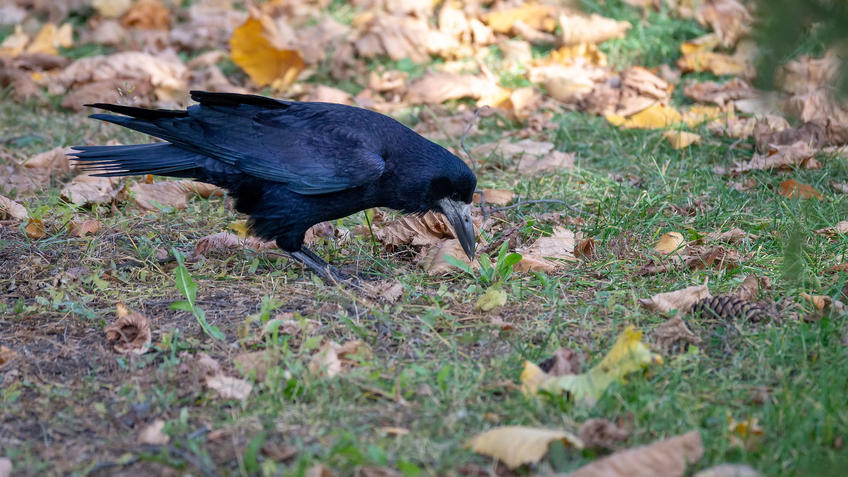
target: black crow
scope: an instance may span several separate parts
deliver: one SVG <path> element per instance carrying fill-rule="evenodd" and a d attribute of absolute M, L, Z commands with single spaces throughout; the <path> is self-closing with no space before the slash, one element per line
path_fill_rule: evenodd
<path fill-rule="evenodd" d="M 409 213 L 440 212 L 448 218 L 466 254 L 472 260 L 476 247 L 470 206 L 476 185 L 476 177 L 463 161 L 439 145 L 428 140 L 388 116 L 360 108 L 331 103 L 285 101 L 262 96 L 192 91 L 191 98 L 199 103 L 184 110 L 154 110 L 111 104 L 86 105 L 122 115 L 96 114 L 89 116 L 154 136 L 167 142 L 120 146 L 77 146 L 73 155 L 84 168 L 101 176 L 117 176 L 151 174 L 194 179 L 224 187 L 235 200 L 235 210 L 250 215 L 249 226 L 253 235 L 276 242 L 278 246 L 324 279 L 342 280 L 344 276 L 302 244 L 306 230 L 314 224 L 340 218 L 368 208 L 387 207 Z"/>

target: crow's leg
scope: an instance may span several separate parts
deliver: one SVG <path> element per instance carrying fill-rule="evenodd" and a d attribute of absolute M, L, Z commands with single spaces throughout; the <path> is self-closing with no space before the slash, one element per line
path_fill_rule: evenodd
<path fill-rule="evenodd" d="M 300 250 L 293 252 L 287 252 L 290 256 L 304 265 L 324 280 L 328 282 L 344 282 L 352 278 L 350 276 L 341 272 L 324 260 L 305 246 L 301 246 Z"/>

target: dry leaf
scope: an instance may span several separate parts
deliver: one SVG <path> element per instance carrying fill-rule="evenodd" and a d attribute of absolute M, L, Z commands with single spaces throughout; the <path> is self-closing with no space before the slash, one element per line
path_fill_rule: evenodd
<path fill-rule="evenodd" d="M 557 270 L 564 265 L 562 261 L 573 262 L 578 260 L 574 253 L 576 241 L 574 232 L 558 225 L 551 236 L 541 237 L 529 246 L 517 250 L 522 256 L 521 261 L 516 265 L 515 270 L 520 272 L 537 271 L 549 272 Z"/>
<path fill-rule="evenodd" d="M 47 234 L 43 223 L 40 219 L 30 218 L 28 221 L 24 231 L 27 236 L 31 239 L 37 240 L 45 238 Z"/>
<path fill-rule="evenodd" d="M 61 190 L 61 198 L 78 206 L 93 205 L 111 203 L 117 195 L 118 191 L 116 187 L 121 180 L 114 177 L 97 177 L 87 174 L 83 174 L 76 177 Z"/>
<path fill-rule="evenodd" d="M 224 191 L 218 187 L 210 184 L 188 180 L 176 180 L 151 183 L 143 182 L 138 182 L 130 187 L 130 191 L 138 207 L 148 210 L 159 210 L 159 206 L 169 206 L 179 209 L 185 209 L 190 198 L 197 196 L 204 198 L 224 195 Z"/>
<path fill-rule="evenodd" d="M 678 68 L 684 73 L 709 71 L 719 76 L 740 76 L 748 79 L 755 75 L 755 70 L 753 66 L 753 59 L 756 54 L 756 48 L 753 43 L 741 42 L 733 55 L 712 51 L 719 43 L 718 37 L 711 34 L 681 45 L 682 56 L 677 61 Z"/>
<path fill-rule="evenodd" d="M 562 347 L 555 351 L 552 357 L 540 363 L 539 368 L 543 370 L 549 376 L 554 377 L 577 374 L 582 370 L 582 359 L 579 353 L 568 347 Z"/>
<path fill-rule="evenodd" d="M 234 234 L 227 232 L 220 232 L 218 233 L 206 236 L 198 240 L 193 253 L 194 256 L 205 255 L 211 252 L 216 252 L 224 250 L 237 250 L 247 248 L 257 251 L 269 250 L 277 248 L 275 241 L 267 241 L 254 237 L 249 237 L 241 238 Z"/>
<path fill-rule="evenodd" d="M 699 82 L 691 81 L 686 84 L 683 91 L 684 95 L 696 101 L 705 103 L 710 102 L 723 106 L 735 100 L 752 98 L 757 96 L 757 91 L 746 82 L 740 78 L 735 77 L 724 83 L 718 83 L 714 81 L 709 81 Z"/>
<path fill-rule="evenodd" d="M 587 464 L 569 475 L 569 477 L 651 477 L 659 476 L 674 477 L 681 477 L 685 474 L 687 466 L 699 460 L 702 456 L 704 451 L 699 431 L 691 431 L 688 433 L 651 444 L 621 451 Z"/>
<path fill-rule="evenodd" d="M 809 185 L 800 183 L 792 179 L 788 179 L 780 183 L 778 193 L 786 197 L 791 198 L 811 199 L 813 198 L 821 200 L 823 197 L 815 188 Z"/>
<path fill-rule="evenodd" d="M 9 348 L 4 345 L 0 345 L 0 368 L 9 363 L 19 358 L 19 353 Z"/>
<path fill-rule="evenodd" d="M 312 357 L 308 365 L 309 372 L 317 376 L 334 377 L 344 370 L 356 366 L 359 362 L 352 358 L 356 356 L 366 358 L 370 356 L 371 352 L 367 345 L 359 339 L 340 345 L 334 341 L 327 341 Z"/>
<path fill-rule="evenodd" d="M 34 169 L 51 173 L 55 171 L 62 172 L 70 172 L 70 163 L 66 154 L 66 148 L 58 147 L 51 150 L 35 155 L 31 157 L 23 163 L 24 168 Z"/>
<path fill-rule="evenodd" d="M 712 232 L 703 237 L 700 241 L 708 243 L 713 242 L 736 243 L 746 240 L 754 240 L 758 238 L 758 235 L 749 234 L 738 227 L 734 227 L 726 232 Z"/>
<path fill-rule="evenodd" d="M 157 418 L 154 422 L 144 428 L 140 433 L 138 439 L 138 443 L 144 445 L 154 445 L 159 446 L 167 444 L 170 440 L 170 436 L 169 436 L 163 432 L 165 421 Z"/>
<path fill-rule="evenodd" d="M 477 99 L 489 96 L 494 96 L 504 90 L 488 78 L 469 74 L 463 74 L 436 72 L 427 74 L 411 83 L 407 88 L 405 96 L 406 101 L 413 104 L 428 103 L 441 103 L 450 99 L 471 98 Z"/>
<path fill-rule="evenodd" d="M 529 139 L 524 139 L 517 142 L 500 142 L 484 144 L 473 149 L 471 155 L 480 156 L 488 156 L 496 152 L 506 158 L 522 157 L 525 155 L 538 156 L 542 156 L 554 150 L 554 144 L 546 141 L 536 141 Z"/>
<path fill-rule="evenodd" d="M 725 47 L 733 46 L 739 39 L 750 31 L 752 23 L 752 17 L 744 5 L 737 0 L 708 0 L 699 5 L 695 12 L 695 18 L 701 25 L 709 25 L 718 36 Z"/>
<path fill-rule="evenodd" d="M 750 466 L 743 464 L 720 464 L 698 472 L 692 477 L 762 477 L 762 475 Z"/>
<path fill-rule="evenodd" d="M 170 10 L 157 0 L 137 0 L 121 19 L 121 25 L 127 28 L 153 29 L 162 30 L 168 30 L 170 25 Z"/>
<path fill-rule="evenodd" d="M 375 237 L 387 246 L 392 247 L 409 244 L 416 246 L 433 245 L 441 242 L 445 239 L 456 238 L 452 226 L 442 214 L 429 211 L 423 215 L 407 215 L 385 224 L 375 230 Z"/>
<path fill-rule="evenodd" d="M 701 136 L 694 133 L 682 131 L 670 131 L 672 130 L 663 132 L 663 136 L 671 145 L 673 149 L 682 149 L 701 141 Z"/>
<path fill-rule="evenodd" d="M 788 170 L 794 167 L 802 167 L 808 169 L 814 169 L 822 166 L 813 158 L 815 153 L 807 142 L 800 141 L 793 144 L 785 146 L 771 146 L 768 153 L 763 155 L 755 154 L 750 161 L 743 163 L 737 163 L 728 171 L 732 173 L 741 173 L 753 170 L 783 169 Z"/>
<path fill-rule="evenodd" d="M 632 26 L 628 21 L 619 21 L 612 19 L 603 17 L 597 14 L 585 15 L 581 13 L 564 13 L 559 14 L 559 21 L 562 31 L 562 43 L 565 45 L 572 45 L 584 43 L 598 43 L 615 38 L 624 38 L 627 32 Z"/>
<path fill-rule="evenodd" d="M 670 232 L 663 234 L 653 248 L 656 251 L 663 254 L 682 253 L 686 248 L 686 244 L 683 235 L 678 232 Z"/>
<path fill-rule="evenodd" d="M 768 152 L 771 147 L 791 145 L 797 142 L 807 142 L 813 149 L 817 149 L 827 143 L 827 127 L 823 124 L 809 122 L 804 123 L 797 127 L 784 127 L 774 128 L 766 121 L 757 121 L 754 128 L 753 134 L 758 152 Z"/>
<path fill-rule="evenodd" d="M 541 157 L 536 157 L 528 155 L 522 157 L 517 167 L 519 172 L 526 175 L 532 175 L 547 172 L 554 172 L 567 169 L 573 169 L 575 166 L 575 153 L 563 152 L 557 150 L 553 150 Z"/>
<path fill-rule="evenodd" d="M 26 53 L 33 54 L 39 53 L 51 55 L 58 55 L 60 47 L 67 48 L 73 46 L 73 33 L 71 23 L 66 23 L 58 28 L 52 23 L 46 23 L 36 35 L 26 49 Z"/>
<path fill-rule="evenodd" d="M 659 347 L 667 352 L 671 352 L 678 343 L 682 342 L 697 345 L 701 343 L 702 339 L 693 333 L 678 314 L 658 326 L 651 335 L 653 339 Z M 682 347 L 679 351 L 683 351 Z"/>
<path fill-rule="evenodd" d="M 848 221 L 842 221 L 838 222 L 834 227 L 826 227 L 821 229 L 815 230 L 815 233 L 826 236 L 831 237 L 835 237 L 839 235 L 848 235 Z"/>
<path fill-rule="evenodd" d="M 535 463 L 541 460 L 547 452 L 550 444 L 558 440 L 567 446 L 582 449 L 583 445 L 579 438 L 564 431 L 518 426 L 507 426 L 493 429 L 472 438 L 468 443 L 471 450 L 500 460 L 510 468 L 514 469 L 523 464 Z"/>
<path fill-rule="evenodd" d="M 556 23 L 555 16 L 557 12 L 556 6 L 541 4 L 534 2 L 526 2 L 517 7 L 500 9 L 486 13 L 483 18 L 486 23 L 497 33 L 509 33 L 513 28 L 516 22 L 521 22 L 533 29 L 543 31 L 552 32 L 556 27 Z"/>
<path fill-rule="evenodd" d="M 90 220 L 71 221 L 68 226 L 68 235 L 74 237 L 82 237 L 95 234 L 99 231 L 101 225 L 99 221 L 95 219 L 88 219 Z"/>
<path fill-rule="evenodd" d="M 629 429 L 625 429 L 606 419 L 602 418 L 587 419 L 579 428 L 578 434 L 585 447 L 591 449 L 612 449 L 620 442 L 628 439 L 631 433 Z"/>
<path fill-rule="evenodd" d="M 92 0 L 91 5 L 96 11 L 100 15 L 106 18 L 118 18 L 128 11 L 132 5 L 132 0 Z"/>
<path fill-rule="evenodd" d="M 486 205 L 491 205 L 504 206 L 511 203 L 515 196 L 514 192 L 512 190 L 494 189 L 482 189 L 482 195 L 485 199 Z M 481 195 L 475 195 L 473 199 L 473 203 L 481 203 Z"/>
<path fill-rule="evenodd" d="M 727 417 L 728 425 L 729 439 L 731 444 L 742 448 L 749 451 L 753 450 L 761 444 L 763 436 L 763 430 L 759 424 L 757 418 L 749 418 L 743 421 L 736 421 L 729 413 Z"/>
<path fill-rule="evenodd" d="M 728 112 L 717 106 L 713 106 L 693 105 L 683 112 L 682 117 L 685 124 L 690 127 L 693 128 L 709 121 L 714 121 L 726 117 L 732 117 L 732 113 Z"/>
<path fill-rule="evenodd" d="M 604 117 L 612 124 L 627 129 L 637 128 L 646 129 L 662 129 L 682 122 L 683 118 L 681 114 L 672 107 L 660 103 L 656 103 L 626 118 L 616 114 L 608 114 Z"/>
<path fill-rule="evenodd" d="M 217 361 L 206 353 L 201 352 L 196 355 L 195 360 L 191 363 L 194 369 L 198 371 L 201 374 L 208 377 L 221 374 L 221 366 Z"/>
<path fill-rule="evenodd" d="M 756 302 L 759 294 L 760 280 L 756 275 L 750 274 L 743 281 L 739 288 L 734 294 L 735 297 L 742 300 L 752 302 Z"/>
<path fill-rule="evenodd" d="M 361 57 L 369 58 L 385 54 L 394 60 L 409 59 L 417 63 L 429 62 L 431 54 L 437 54 L 450 59 L 460 48 L 460 44 L 456 38 L 439 30 L 432 28 L 426 20 L 409 16 L 397 15 L 373 15 L 372 19 L 362 26 L 363 33 L 354 43 L 355 49 Z"/>
<path fill-rule="evenodd" d="M 0 195 L 0 220 L 6 220 L 10 219 L 18 221 L 22 221 L 28 219 L 28 213 L 25 207 L 16 201 Z"/>
<path fill-rule="evenodd" d="M 241 401 L 245 401 L 252 391 L 252 384 L 244 380 L 219 374 L 206 378 L 206 386 L 218 392 L 219 396 L 225 399 L 233 399 Z"/>
<path fill-rule="evenodd" d="M 671 292 L 661 293 L 647 299 L 640 299 L 639 303 L 649 309 L 661 313 L 665 314 L 676 309 L 679 313 L 685 313 L 697 302 L 702 299 L 711 297 L 708 287 L 706 282 L 701 285 L 693 286 Z"/>
<path fill-rule="evenodd" d="M 16 25 L 14 31 L 4 39 L 2 43 L 0 43 L 0 57 L 16 57 L 23 53 L 31 38 L 23 30 L 22 25 Z"/>
<path fill-rule="evenodd" d="M 848 183 L 842 183 L 832 182 L 831 185 L 836 191 L 844 194 L 848 194 Z"/>
<path fill-rule="evenodd" d="M 394 303 L 403 296 L 404 287 L 402 283 L 396 280 L 386 280 L 388 281 L 364 282 L 360 283 L 360 287 L 362 287 L 368 297 L 374 299 L 387 303 Z"/>
<path fill-rule="evenodd" d="M 248 352 L 242 352 L 233 358 L 233 362 L 245 377 L 252 375 L 258 381 L 264 381 L 266 377 L 267 371 L 269 366 L 273 366 L 275 360 L 273 355 L 267 350 L 262 351 Z"/>
<path fill-rule="evenodd" d="M 445 257 L 449 256 L 474 268 L 478 266 L 476 261 L 472 264 L 468 259 L 461 245 L 457 239 L 448 239 L 440 242 L 428 248 L 419 264 L 425 271 L 429 275 L 442 275 L 459 270 L 446 260 Z"/>
<path fill-rule="evenodd" d="M 124 304 L 119 302 L 116 307 L 117 309 L 117 320 L 105 328 L 106 338 L 117 352 L 128 354 L 130 353 L 140 355 L 148 351 L 151 345 L 151 335 L 150 324 L 148 318 L 142 314 L 127 308 Z"/>
<path fill-rule="evenodd" d="M 305 66 L 303 59 L 297 51 L 282 48 L 280 34 L 274 21 L 268 16 L 257 12 L 258 17 L 252 15 L 239 27 L 235 29 L 230 40 L 231 57 L 233 61 L 246 72 L 253 82 L 260 86 L 271 85 L 275 90 L 284 91 L 295 81 Z"/>

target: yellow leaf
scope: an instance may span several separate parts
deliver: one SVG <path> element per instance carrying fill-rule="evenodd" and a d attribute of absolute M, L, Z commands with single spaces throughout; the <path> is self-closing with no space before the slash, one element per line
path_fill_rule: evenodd
<path fill-rule="evenodd" d="M 23 30 L 21 25 L 16 25 L 13 33 L 5 38 L 1 44 L 0 42 L 0 56 L 4 56 L 15 57 L 23 53 L 30 39 L 28 35 Z"/>
<path fill-rule="evenodd" d="M 731 118 L 734 116 L 732 112 L 726 112 L 720 107 L 716 106 L 694 105 L 682 114 L 684 124 L 690 127 L 695 127 L 705 122 L 720 118 Z"/>
<path fill-rule="evenodd" d="M 506 304 L 507 298 L 506 292 L 505 292 L 499 287 L 489 287 L 483 295 L 478 300 L 475 307 L 482 311 L 487 312 Z"/>
<path fill-rule="evenodd" d="M 511 469 L 515 468 L 523 464 L 536 463 L 546 454 L 551 443 L 558 440 L 564 444 L 579 449 L 583 448 L 582 441 L 575 436 L 564 431 L 518 426 L 506 426 L 490 430 L 471 439 L 468 444 L 472 451 L 499 459 Z"/>
<path fill-rule="evenodd" d="M 682 252 L 683 248 L 685 248 L 685 242 L 683 236 L 678 232 L 669 232 L 662 235 L 659 240 L 654 246 L 654 250 L 661 253 L 668 254 L 675 252 Z"/>
<path fill-rule="evenodd" d="M 593 405 L 613 382 L 624 381 L 625 376 L 652 364 L 662 364 L 663 360 L 660 356 L 650 351 L 641 341 L 642 331 L 636 331 L 631 325 L 619 337 L 609 353 L 594 367 L 586 373 L 552 377 L 526 363 L 521 376 L 522 382 L 522 390 L 531 396 L 540 390 L 555 394 L 566 392 L 570 393 L 574 401 Z"/>
<path fill-rule="evenodd" d="M 229 225 L 229 229 L 230 229 L 236 232 L 239 238 L 246 238 L 249 232 L 249 227 L 247 221 L 241 220 L 243 221 L 237 221 L 233 222 Z"/>
<path fill-rule="evenodd" d="M 660 103 L 656 103 L 651 106 L 627 118 L 612 114 L 607 114 L 606 119 L 612 124 L 627 129 L 635 128 L 650 129 L 660 129 L 682 122 L 682 116 L 678 111 L 671 107 Z"/>
<path fill-rule="evenodd" d="M 274 39 L 277 34 L 277 29 L 270 17 L 264 14 L 259 17 L 251 16 L 233 32 L 230 42 L 232 60 L 245 71 L 253 82 L 260 86 L 270 85 L 277 90 L 283 91 L 295 81 L 300 73 L 304 68 L 305 64 L 299 53 L 294 50 L 282 49 L 274 45 Z"/>
<path fill-rule="evenodd" d="M 690 132 L 669 130 L 662 134 L 674 149 L 682 149 L 700 141 L 701 137 L 700 135 Z"/>
<path fill-rule="evenodd" d="M 546 31 L 552 31 L 556 28 L 557 22 L 554 17 L 558 9 L 552 5 L 546 5 L 533 2 L 529 2 L 517 7 L 497 10 L 487 13 L 483 18 L 486 23 L 496 32 L 501 33 L 510 33 L 514 24 L 520 21 L 534 29 Z"/>
<path fill-rule="evenodd" d="M 56 25 L 52 23 L 47 23 L 41 29 L 26 49 L 26 53 L 42 53 L 52 55 L 57 55 L 59 46 L 66 48 L 72 46 L 72 28 L 70 23 L 66 23 L 57 29 Z"/>

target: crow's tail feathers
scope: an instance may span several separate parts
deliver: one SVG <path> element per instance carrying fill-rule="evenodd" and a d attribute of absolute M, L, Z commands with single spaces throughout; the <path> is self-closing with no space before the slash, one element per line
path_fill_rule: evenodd
<path fill-rule="evenodd" d="M 202 155 L 189 151 L 167 143 L 154 143 L 150 144 L 115 146 L 77 146 L 73 148 L 75 152 L 71 154 L 71 159 L 81 165 L 84 171 L 93 172 L 95 176 L 102 176 L 106 177 L 150 174 L 177 177 L 194 177 L 197 173 L 198 162 L 203 159 Z"/>

